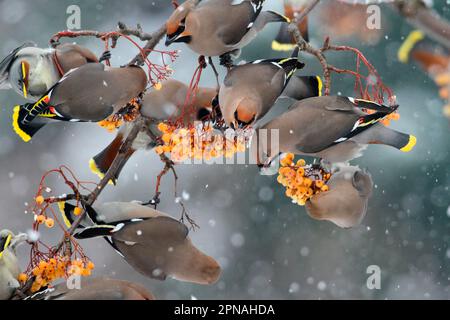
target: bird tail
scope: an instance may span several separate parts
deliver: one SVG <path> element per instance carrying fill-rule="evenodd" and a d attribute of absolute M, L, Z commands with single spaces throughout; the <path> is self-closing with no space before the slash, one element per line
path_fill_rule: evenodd
<path fill-rule="evenodd" d="M 400 62 L 404 63 L 408 63 L 410 56 L 411 53 L 417 44 L 425 38 L 425 37 L 422 31 L 416 30 L 411 32 L 401 46 L 398 52 L 398 58 Z"/>
<path fill-rule="evenodd" d="M 99 177 L 99 178 L 103 179 L 106 174 L 111 166 L 114 160 L 119 153 L 121 147 L 125 139 L 124 133 L 119 131 L 117 135 L 111 143 L 104 149 L 90 160 L 89 164 L 91 171 Z M 115 185 L 124 166 L 126 162 L 125 160 L 122 165 L 118 169 L 116 174 L 110 182 Z M 126 154 L 127 160 L 134 154 L 135 150 L 131 148 Z"/>
<path fill-rule="evenodd" d="M 36 133 L 43 127 L 48 123 L 39 121 L 31 121 L 33 120 L 28 121 L 30 114 L 31 109 L 36 104 L 28 103 L 27 104 L 15 106 L 13 110 L 12 122 L 12 126 L 15 133 L 25 142 L 29 142 Z"/>
<path fill-rule="evenodd" d="M 370 133 L 370 144 L 382 144 L 391 146 L 403 152 L 408 152 L 412 151 L 416 144 L 417 140 L 415 136 L 413 135 L 402 133 L 386 127 L 382 125 L 378 125 L 373 127 Z"/>
<path fill-rule="evenodd" d="M 322 96 L 323 82 L 320 76 L 294 76 L 289 82 L 287 86 L 282 95 L 282 96 L 297 100 L 300 100 L 312 97 Z"/>
<path fill-rule="evenodd" d="M 288 29 L 288 22 L 282 24 L 279 31 L 277 36 L 272 43 L 272 49 L 275 51 L 288 51 L 292 50 L 296 43 L 294 38 Z M 308 18 L 306 17 L 297 25 L 304 39 L 309 42 Z M 285 16 L 290 20 L 294 18 L 295 13 L 301 13 L 304 9 L 303 7 L 298 9 L 299 10 L 294 10 L 292 4 L 285 4 Z"/>
<path fill-rule="evenodd" d="M 71 204 L 66 201 L 60 201 L 62 202 L 58 202 L 58 207 L 61 214 L 64 222 L 67 228 L 70 228 L 73 224 L 77 218 L 77 213 L 74 211 L 78 210 L 77 207 Z M 82 228 L 84 227 L 81 223 L 78 227 L 78 228 Z"/>

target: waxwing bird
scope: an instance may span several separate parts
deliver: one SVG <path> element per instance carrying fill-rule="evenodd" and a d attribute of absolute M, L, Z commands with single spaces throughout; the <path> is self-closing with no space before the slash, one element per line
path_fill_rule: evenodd
<path fill-rule="evenodd" d="M 170 276 L 178 280 L 201 284 L 211 284 L 217 281 L 220 274 L 220 267 L 217 262 L 197 249 L 188 237 L 188 228 L 180 222 L 163 213 L 148 207 L 136 203 L 113 202 L 86 208 L 90 221 L 84 221 L 81 230 L 75 234 L 75 238 L 82 239 L 104 237 L 119 254 L 135 269 L 148 277 L 163 280 Z M 66 225 L 70 226 L 76 218 L 73 214 L 74 206 L 63 202 L 60 206 Z"/>
<path fill-rule="evenodd" d="M 360 224 L 366 215 L 368 205 L 368 201 L 371 196 L 373 188 L 373 182 L 370 173 L 353 166 L 340 167 L 340 170 L 334 173 L 328 183 L 329 190 L 313 196 L 306 204 L 307 213 L 313 218 L 317 220 L 326 220 L 331 222 L 342 228 L 349 228 L 354 227 Z"/>
<path fill-rule="evenodd" d="M 69 289 L 66 282 L 60 283 L 53 287 L 45 289 L 25 298 L 25 300 L 155 300 L 154 295 L 141 285 L 136 283 L 120 280 L 101 277 L 102 278 L 95 278 L 81 279 L 80 289 Z"/>
<path fill-rule="evenodd" d="M 317 157 L 330 164 L 346 162 L 359 156 L 368 144 L 382 144 L 394 147 L 404 152 L 410 152 L 416 144 L 416 138 L 412 135 L 401 133 L 386 127 L 379 122 L 399 107 L 388 107 L 366 100 L 337 96 L 323 96 L 310 98 L 295 102 L 287 112 L 270 121 L 258 130 L 270 134 L 274 128 L 279 135 L 279 145 L 272 145 L 272 139 L 268 139 L 267 150 L 262 150 L 261 141 L 257 141 L 259 133 L 254 135 L 251 148 L 253 156 L 259 165 L 268 165 L 276 155 L 277 151 Z M 367 114 L 362 109 L 375 110 L 374 114 Z"/>
<path fill-rule="evenodd" d="M 402 63 L 406 63 L 413 61 L 419 64 L 425 71 L 431 75 L 435 75 L 448 70 L 450 63 L 450 53 L 448 49 L 426 38 L 425 34 L 419 30 L 415 30 L 410 33 L 403 43 L 398 52 L 398 58 Z"/>
<path fill-rule="evenodd" d="M 96 63 L 100 61 L 96 57 L 89 49 L 73 44 L 62 44 L 55 48 L 44 49 L 36 47 L 34 43 L 27 42 L 12 51 L 4 60 L 0 62 L 0 89 L 13 89 L 20 95 L 29 100 L 36 101 L 58 82 L 63 75 L 72 69 L 77 68 L 87 63 Z"/>
<path fill-rule="evenodd" d="M 170 79 L 162 83 L 162 89 L 149 91 L 143 97 L 140 111 L 143 116 L 157 121 L 150 125 L 150 130 L 157 135 L 161 134 L 157 128 L 158 122 L 173 119 L 175 120 L 180 119 L 185 124 L 191 124 L 196 120 L 202 120 L 210 114 L 212 107 L 212 103 L 217 93 L 216 89 L 211 88 L 199 87 L 196 92 L 191 106 L 185 107 L 186 97 L 189 89 L 186 84 L 173 79 Z M 125 123 L 120 129 L 112 142 L 98 154 L 91 159 L 90 164 L 91 171 L 102 178 L 107 172 L 132 128 L 134 123 Z M 146 132 L 140 132 L 136 138 L 132 146 L 128 151 L 127 156 L 129 158 L 138 150 L 152 148 L 154 147 L 154 142 Z M 117 172 L 112 182 L 115 183 L 118 178 L 122 167 Z"/>
<path fill-rule="evenodd" d="M 203 0 L 196 7 L 192 0 L 187 0 L 177 8 L 168 20 L 166 25 L 167 31 L 166 46 L 176 42 L 185 42 L 195 52 L 201 55 L 212 57 L 215 56 L 221 56 L 231 52 L 238 51 L 253 40 L 266 24 L 273 22 L 289 22 L 289 19 L 272 11 L 262 11 L 263 0 Z"/>
<path fill-rule="evenodd" d="M 419 30 L 415 30 L 410 33 L 398 51 L 398 57 L 401 62 L 405 63 L 414 62 L 420 66 L 434 81 L 440 89 L 439 93 L 442 98 L 448 100 L 450 96 L 449 92 L 450 84 L 450 51 L 446 48 L 435 42 L 425 37 L 425 34 Z M 449 110 L 450 106 L 447 106 L 445 110 Z"/>
<path fill-rule="evenodd" d="M 242 65 L 236 66 L 229 70 L 219 91 L 219 103 L 222 114 L 226 124 L 237 129 L 249 126 L 253 124 L 264 116 L 270 109 L 283 92 L 296 70 L 304 67 L 304 64 L 298 61 L 298 47 L 294 52 L 291 58 L 278 59 L 260 60 Z"/>
<path fill-rule="evenodd" d="M 5 300 L 9 299 L 20 285 L 18 281 L 18 277 L 20 273 L 20 269 L 19 265 L 18 260 L 15 254 L 15 248 L 20 244 L 26 240 L 26 235 L 22 234 L 15 236 L 11 231 L 7 230 L 2 230 L 0 233 L 0 300 Z"/>
<path fill-rule="evenodd" d="M 281 96 L 282 97 L 290 98 L 297 101 L 312 97 L 322 96 L 323 84 L 322 79 L 318 76 L 293 76 L 289 81 Z"/>
<path fill-rule="evenodd" d="M 289 26 L 286 22 L 280 25 L 280 29 L 276 38 L 272 43 L 272 49 L 276 51 L 291 51 L 296 45 L 295 39 L 288 29 Z M 290 21 L 294 20 L 296 16 L 302 13 L 305 9 L 308 3 L 308 0 L 284 0 L 284 14 Z M 308 16 L 305 16 L 298 24 L 298 28 L 303 38 L 308 42 L 309 40 L 308 20 Z"/>
<path fill-rule="evenodd" d="M 145 90 L 147 82 L 146 74 L 140 67 L 130 66 L 119 68 L 113 68 L 107 67 L 100 63 L 89 63 L 68 72 L 42 97 L 35 103 L 30 103 L 15 107 L 13 113 L 13 127 L 16 133 L 26 142 L 30 140 L 36 132 L 52 120 L 76 122 L 98 122 L 117 112 L 131 100 L 139 95 Z"/>

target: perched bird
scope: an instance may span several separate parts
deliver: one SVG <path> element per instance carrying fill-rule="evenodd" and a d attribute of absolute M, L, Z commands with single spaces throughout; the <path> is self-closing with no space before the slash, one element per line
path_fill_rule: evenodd
<path fill-rule="evenodd" d="M 295 39 L 289 31 L 288 28 L 289 26 L 286 22 L 280 25 L 280 29 L 275 39 L 272 43 L 272 49 L 276 51 L 290 51 L 295 47 L 296 43 Z M 290 21 L 294 20 L 296 16 L 300 15 L 305 9 L 308 4 L 309 0 L 284 0 L 284 14 Z M 305 16 L 297 25 L 300 32 L 305 41 L 309 41 L 308 16 Z"/>
<path fill-rule="evenodd" d="M 166 23 L 167 31 L 166 46 L 176 42 L 185 42 L 195 52 L 201 55 L 212 57 L 225 55 L 229 53 L 238 51 L 253 40 L 266 24 L 273 22 L 289 22 L 289 19 L 272 11 L 262 11 L 262 7 L 264 0 L 203 0 L 196 7 L 193 0 L 187 0 L 175 10 Z"/>
<path fill-rule="evenodd" d="M 342 228 L 350 228 L 359 225 L 365 217 L 367 211 L 368 201 L 371 196 L 373 188 L 373 182 L 370 173 L 353 166 L 340 167 L 332 176 L 328 183 L 329 189 L 327 192 L 322 192 L 314 196 L 306 202 L 306 208 L 308 215 L 317 220 L 325 220 L 330 221 Z"/>
<path fill-rule="evenodd" d="M 163 82 L 160 90 L 153 90 L 146 93 L 142 99 L 142 103 L 140 111 L 143 116 L 156 120 L 149 128 L 157 137 L 161 134 L 157 128 L 158 121 L 170 120 L 180 120 L 185 124 L 191 124 L 196 120 L 201 120 L 208 116 L 212 110 L 212 103 L 217 93 L 216 89 L 211 88 L 199 87 L 193 96 L 192 106 L 185 106 L 186 98 L 189 89 L 186 84 L 173 79 Z M 90 167 L 93 172 L 102 178 L 107 172 L 118 153 L 124 141 L 127 137 L 134 124 L 132 123 L 125 123 L 121 127 L 113 141 L 90 161 Z M 145 132 L 140 132 L 136 138 L 132 146 L 128 151 L 127 156 L 129 159 L 137 150 L 144 149 L 153 148 L 155 145 L 151 137 Z M 115 183 L 118 178 L 122 167 L 117 172 L 112 182 Z"/>
<path fill-rule="evenodd" d="M 399 107 L 388 107 L 366 100 L 337 96 L 322 96 L 305 99 L 294 103 L 287 112 L 272 120 L 260 128 L 258 132 L 270 134 L 274 128 L 279 135 L 279 144 L 273 146 L 269 138 L 266 151 L 261 148 L 264 142 L 258 141 L 259 133 L 254 135 L 251 148 L 253 156 L 259 165 L 268 165 L 278 154 L 274 153 L 282 152 L 319 157 L 326 163 L 330 164 L 346 162 L 359 156 L 368 144 L 382 144 L 394 147 L 404 152 L 410 152 L 416 144 L 416 138 L 412 135 L 401 133 L 386 127 L 379 122 Z M 368 109 L 376 111 L 373 115 L 365 113 L 362 109 Z"/>
<path fill-rule="evenodd" d="M 74 235 L 78 239 L 83 239 L 99 237 L 104 237 L 119 254 L 135 269 L 148 277 L 163 280 L 168 276 L 178 280 L 202 284 L 210 284 L 216 282 L 220 274 L 220 267 L 216 261 L 198 250 L 188 237 L 189 230 L 185 225 L 163 213 L 148 207 L 136 203 L 112 202 L 86 208 L 90 221 L 86 220 L 82 224 L 82 229 Z M 67 203 L 61 203 L 60 208 L 67 226 L 71 225 L 76 217 L 72 214 L 75 207 Z"/>
<path fill-rule="evenodd" d="M 264 116 L 272 107 L 276 101 L 282 94 L 296 70 L 304 67 L 304 64 L 298 61 L 298 47 L 294 52 L 291 58 L 262 60 L 257 61 L 233 67 L 226 76 L 223 84 L 220 88 L 219 97 L 219 103 L 222 115 L 227 125 L 236 128 L 246 127 L 253 124 Z M 297 93 L 300 95 L 306 95 L 308 91 L 317 92 L 319 85 L 315 76 L 316 88 L 312 88 L 314 81 L 310 81 L 311 77 L 303 78 L 306 90 L 306 93 Z"/>
<path fill-rule="evenodd" d="M 26 240 L 26 235 L 22 234 L 15 236 L 11 231 L 7 230 L 2 230 L 0 233 L 0 300 L 6 300 L 11 298 L 16 289 L 20 287 L 20 285 L 18 281 L 18 277 L 20 273 L 20 269 L 19 265 L 18 260 L 15 254 L 15 248 L 20 244 Z"/>
<path fill-rule="evenodd" d="M 131 100 L 139 95 L 146 89 L 147 79 L 145 72 L 138 66 L 129 66 L 121 68 L 113 68 L 107 67 L 100 63 L 89 63 L 68 72 L 42 97 L 35 103 L 30 103 L 15 107 L 13 113 L 13 127 L 16 133 L 26 142 L 32 138 L 35 133 L 52 120 L 76 122 L 81 121 L 88 121 L 95 122 L 100 121 L 117 112 Z"/>
<path fill-rule="evenodd" d="M 4 59 L 0 63 L 0 89 L 13 89 L 20 95 L 29 100 L 36 101 L 45 94 L 58 82 L 63 75 L 72 69 L 77 68 L 88 63 L 98 63 L 99 61 L 95 55 L 88 49 L 78 45 L 72 44 L 62 44 L 55 48 L 44 49 L 36 47 L 34 43 L 28 42 L 15 49 Z"/>
<path fill-rule="evenodd" d="M 155 300 L 155 297 L 149 291 L 139 284 L 127 281 L 107 278 L 95 278 L 81 279 L 80 289 L 68 289 L 66 282 L 55 285 L 54 287 L 45 289 L 25 298 L 24 300 Z"/>

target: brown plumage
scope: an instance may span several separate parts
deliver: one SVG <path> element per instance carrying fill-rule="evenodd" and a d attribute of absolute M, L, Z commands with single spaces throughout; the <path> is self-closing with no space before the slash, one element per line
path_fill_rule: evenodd
<path fill-rule="evenodd" d="M 328 183 L 329 191 L 323 192 L 313 196 L 310 200 L 306 202 L 306 208 L 309 216 L 317 220 L 326 220 L 332 222 L 338 226 L 344 228 L 350 228 L 359 225 L 365 216 L 367 211 L 368 201 L 372 193 L 373 187 L 373 182 L 370 174 L 356 167 L 349 166 L 347 167 L 342 167 L 336 172 L 332 176 Z"/>

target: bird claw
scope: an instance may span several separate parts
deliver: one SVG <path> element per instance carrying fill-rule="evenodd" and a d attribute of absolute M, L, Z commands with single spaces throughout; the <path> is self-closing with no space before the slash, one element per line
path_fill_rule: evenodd
<path fill-rule="evenodd" d="M 104 62 L 102 61 L 110 60 L 112 56 L 111 52 L 108 50 L 104 52 L 103 53 L 101 57 L 100 56 L 99 62 Z"/>
<path fill-rule="evenodd" d="M 232 58 L 230 53 L 225 53 L 227 54 L 224 54 L 219 57 L 220 61 L 220 65 L 227 67 L 225 68 L 231 69 L 234 65 Z"/>
<path fill-rule="evenodd" d="M 159 195 L 160 197 L 160 193 L 157 193 L 151 200 L 146 203 L 143 203 L 144 206 L 153 206 L 156 211 L 158 205 L 159 205 L 161 201 Z"/>

